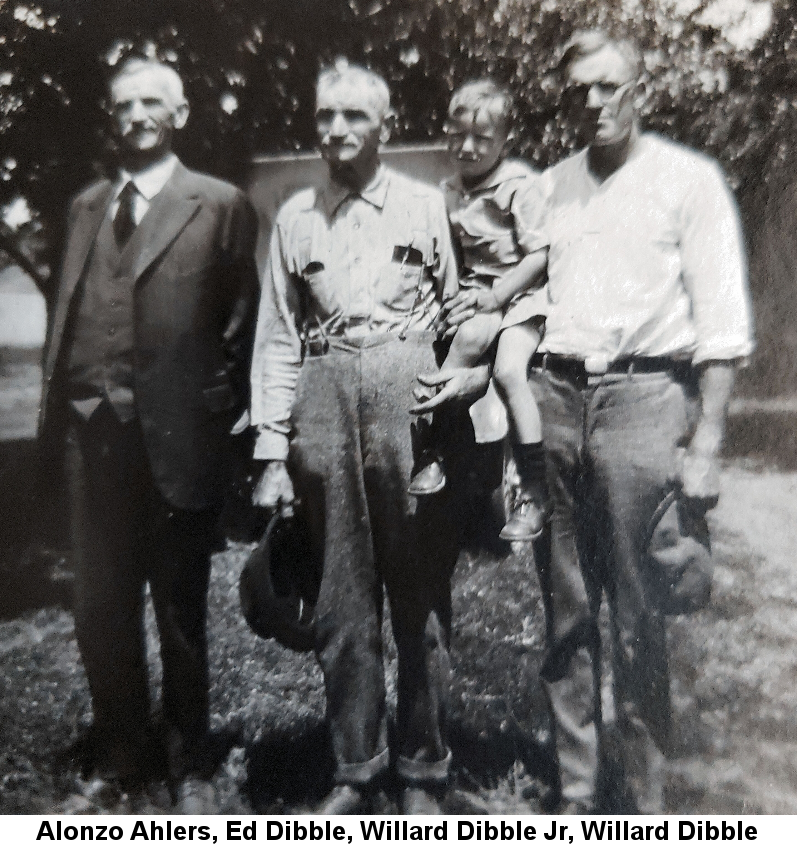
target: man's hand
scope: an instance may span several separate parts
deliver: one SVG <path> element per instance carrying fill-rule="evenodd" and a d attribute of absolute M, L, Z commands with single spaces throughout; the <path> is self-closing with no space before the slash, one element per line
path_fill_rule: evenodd
<path fill-rule="evenodd" d="M 410 409 L 410 413 L 416 415 L 431 412 L 447 402 L 457 401 L 464 402 L 471 402 L 481 397 L 486 391 L 490 380 L 489 370 L 486 365 L 471 367 L 454 367 L 444 368 L 437 372 L 429 375 L 418 375 L 418 381 L 425 387 L 440 388 L 436 395 L 429 399 L 425 399 L 425 391 L 419 391 L 417 396 L 421 402 Z"/>
<path fill-rule="evenodd" d="M 443 336 L 447 338 L 454 335 L 458 326 L 473 317 L 478 313 L 487 313 L 499 311 L 501 307 L 491 289 L 472 289 L 463 289 L 443 304 L 437 318 L 437 326 L 445 328 Z"/>
<path fill-rule="evenodd" d="M 711 361 L 701 364 L 699 376 L 701 411 L 693 436 L 688 447 L 680 453 L 676 474 L 681 483 L 683 496 L 699 504 L 704 511 L 716 506 L 719 496 L 720 471 L 719 456 L 723 438 L 728 407 L 735 376 L 735 364 L 730 361 Z"/>
<path fill-rule="evenodd" d="M 691 448 L 682 450 L 679 454 L 677 476 L 681 484 L 683 495 L 694 502 L 699 503 L 703 510 L 709 510 L 716 506 L 719 498 L 720 482 L 720 465 L 716 454 L 694 452 Z"/>
<path fill-rule="evenodd" d="M 272 511 L 279 511 L 283 517 L 292 517 L 294 513 L 293 505 L 295 500 L 294 491 L 291 479 L 284 461 L 274 460 L 268 462 L 262 475 L 253 492 L 253 505 Z"/>

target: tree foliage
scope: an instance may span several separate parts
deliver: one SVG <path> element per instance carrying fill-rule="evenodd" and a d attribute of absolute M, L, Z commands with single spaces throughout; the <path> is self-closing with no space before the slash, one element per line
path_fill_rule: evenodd
<path fill-rule="evenodd" d="M 647 126 L 715 155 L 724 165 L 750 223 L 761 215 L 761 188 L 789 163 L 797 89 L 797 24 L 789 0 L 747 5 L 772 8 L 772 23 L 757 43 L 739 44 L 718 21 L 717 10 L 730 0 L 115 0 L 0 0 L 0 135 L 5 153 L 0 160 L 0 205 L 24 196 L 41 226 L 51 261 L 57 252 L 67 199 L 110 160 L 102 101 L 108 72 L 129 51 L 155 52 L 180 70 L 193 111 L 187 128 L 178 138 L 179 153 L 190 165 L 233 179 L 243 179 L 250 154 L 312 148 L 314 141 L 312 106 L 314 81 L 319 67 L 341 54 L 379 70 L 389 80 L 398 116 L 395 137 L 399 142 L 437 138 L 452 87 L 472 76 L 488 73 L 510 84 L 518 101 L 518 152 L 542 168 L 579 145 L 557 68 L 563 44 L 575 29 L 597 25 L 637 40 L 644 54 L 642 113 Z"/>

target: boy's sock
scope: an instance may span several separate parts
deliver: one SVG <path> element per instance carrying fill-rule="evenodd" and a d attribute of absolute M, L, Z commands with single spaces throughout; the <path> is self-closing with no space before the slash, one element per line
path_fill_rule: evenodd
<path fill-rule="evenodd" d="M 534 443 L 521 443 L 513 444 L 512 450 L 522 488 L 534 488 L 535 492 L 539 489 L 547 500 L 548 494 L 546 468 L 546 458 L 544 445 L 541 441 Z"/>

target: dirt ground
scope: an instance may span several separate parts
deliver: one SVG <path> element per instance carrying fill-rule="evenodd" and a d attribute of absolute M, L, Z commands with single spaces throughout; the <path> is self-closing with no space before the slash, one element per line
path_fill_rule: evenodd
<path fill-rule="evenodd" d="M 730 461 L 724 473 L 722 499 L 712 518 L 717 566 L 711 607 L 696 615 L 674 618 L 670 626 L 674 703 L 684 731 L 684 756 L 667 763 L 665 797 L 669 813 L 797 814 L 797 573 L 792 564 L 797 545 L 797 473 L 756 467 L 751 461 Z M 463 555 L 456 576 L 453 651 L 456 672 L 452 733 L 457 785 L 464 798 L 492 812 L 531 812 L 536 808 L 522 793 L 532 785 L 531 774 L 545 773 L 547 730 L 537 674 L 542 644 L 542 611 L 533 565 L 522 550 L 500 561 Z M 223 812 L 306 812 L 329 787 L 331 763 L 323 723 L 324 700 L 320 673 L 311 657 L 293 653 L 250 634 L 238 611 L 237 576 L 248 547 L 235 543 L 214 559 L 210 607 L 211 663 L 213 726 L 240 729 L 239 740 L 213 779 Z M 61 767 L 59 755 L 90 720 L 90 704 L 68 610 L 52 605 L 0 622 L 0 813 L 169 811 L 168 789 L 158 782 L 135 798 L 104 798 L 72 771 Z M 154 691 L 158 682 L 156 635 L 149 616 Z"/>

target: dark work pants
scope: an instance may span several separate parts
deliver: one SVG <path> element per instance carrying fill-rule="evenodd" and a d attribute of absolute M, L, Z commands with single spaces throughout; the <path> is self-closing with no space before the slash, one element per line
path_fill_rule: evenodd
<path fill-rule="evenodd" d="M 128 761 L 141 751 L 149 718 L 150 706 L 143 617 L 145 585 L 149 583 L 159 631 L 163 669 L 163 713 L 169 734 L 170 770 L 178 775 L 190 769 L 191 759 L 198 756 L 208 728 L 208 687 L 206 617 L 211 548 L 214 538 L 216 511 L 189 512 L 169 506 L 154 486 L 138 421 L 120 424 L 109 405 L 103 404 L 87 423 L 74 416 L 66 440 L 66 470 L 70 493 L 72 541 L 75 566 L 74 611 L 77 640 L 91 690 L 95 729 L 112 766 L 124 770 Z"/>
<path fill-rule="evenodd" d="M 684 383 L 669 373 L 610 375 L 580 380 L 566 378 L 551 370 L 534 369 L 530 380 L 541 410 L 551 492 L 554 503 L 547 576 L 552 616 L 551 643 L 553 653 L 573 626 L 588 617 L 595 622 L 604 592 L 609 604 L 611 633 L 576 654 L 566 678 L 549 686 L 554 710 L 564 798 L 589 805 L 595 803 L 606 723 L 616 720 L 621 734 L 639 728 L 638 718 L 658 742 L 666 738 L 669 721 L 668 660 L 663 616 L 655 576 L 650 575 L 646 549 L 651 521 L 659 504 L 671 490 L 676 450 L 687 439 L 691 394 Z M 601 647 L 611 655 L 611 663 L 602 663 Z M 610 670 L 610 688 L 602 677 L 603 670 Z"/>
<path fill-rule="evenodd" d="M 413 462 L 410 414 L 416 375 L 436 369 L 431 334 L 414 334 L 404 341 L 392 334 L 351 341 L 332 340 L 328 354 L 304 359 L 293 412 L 296 433 L 291 445 L 290 465 L 302 507 L 312 527 L 315 544 L 324 551 L 323 576 L 316 610 L 317 632 L 316 652 L 325 677 L 327 710 L 339 783 L 368 783 L 387 765 L 385 689 L 381 635 L 383 585 L 387 593 L 398 654 L 397 769 L 407 782 L 446 781 L 449 759 L 444 728 L 449 675 L 450 582 L 458 551 L 448 491 L 418 501 L 407 493 Z"/>

